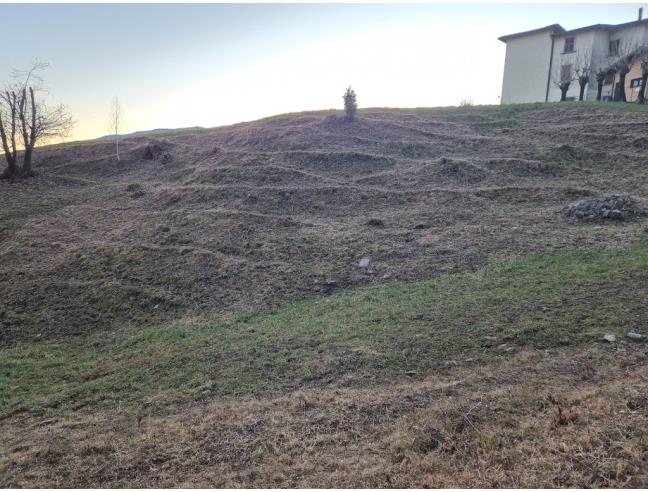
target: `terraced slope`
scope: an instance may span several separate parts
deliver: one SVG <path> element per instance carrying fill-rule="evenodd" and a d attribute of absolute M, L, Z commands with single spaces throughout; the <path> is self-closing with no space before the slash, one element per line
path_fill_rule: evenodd
<path fill-rule="evenodd" d="M 0 185 L 0 486 L 100 486 L 525 487 L 648 487 L 647 313 L 648 277 L 648 223 L 641 217 L 627 221 L 573 221 L 562 212 L 574 201 L 614 192 L 629 193 L 640 206 L 648 199 L 646 160 L 648 111 L 633 105 L 562 104 L 413 110 L 362 110 L 358 121 L 349 124 L 330 112 L 303 113 L 197 132 L 125 140 L 123 161 L 113 159 L 109 142 L 86 142 L 39 149 L 36 179 Z M 643 333 L 644 339 L 627 339 L 628 331 Z M 615 334 L 616 342 L 604 342 L 604 334 Z"/>
<path fill-rule="evenodd" d="M 492 259 L 510 258 L 533 252 L 624 240 L 634 226 L 584 227 L 564 221 L 560 209 L 582 197 L 616 190 L 648 197 L 643 129 L 648 113 L 609 110 L 603 107 L 522 107 L 451 110 L 366 110 L 353 125 L 325 113 L 290 115 L 197 133 L 125 141 L 125 159 L 116 163 L 109 143 L 86 143 L 48 148 L 39 152 L 40 178 L 27 183 L 0 183 L 0 291 L 3 297 L 1 342 L 7 347 L 22 340 L 107 330 L 126 323 L 142 325 L 168 319 L 227 317 L 241 310 L 252 310 L 368 284 L 417 281 L 450 271 L 471 271 Z M 362 257 L 371 258 L 370 270 L 356 267 Z"/>

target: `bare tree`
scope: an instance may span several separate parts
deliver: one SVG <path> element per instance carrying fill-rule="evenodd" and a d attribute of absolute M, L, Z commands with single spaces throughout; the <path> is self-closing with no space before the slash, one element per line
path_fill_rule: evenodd
<path fill-rule="evenodd" d="M 573 68 L 573 64 L 569 63 L 570 64 L 565 63 L 565 58 L 561 58 L 561 64 L 554 69 L 552 76 L 552 80 L 555 86 L 559 88 L 561 92 L 560 102 L 566 101 L 567 93 L 572 82 L 578 78 Z"/>
<path fill-rule="evenodd" d="M 116 156 L 118 161 L 120 161 L 119 146 L 120 134 L 122 122 L 122 117 L 121 106 L 118 98 L 116 96 L 111 104 L 111 109 L 109 127 L 109 131 L 113 133 L 115 141 L 116 147 Z"/>
<path fill-rule="evenodd" d="M 606 52 L 605 54 L 600 54 L 597 58 L 595 65 L 595 77 L 597 84 L 597 93 L 596 100 L 599 101 L 602 99 L 602 90 L 605 83 L 606 78 L 614 74 L 615 72 L 612 66 L 614 62 L 614 58 L 610 54 Z"/>
<path fill-rule="evenodd" d="M 579 96 L 579 101 L 583 101 L 586 87 L 590 81 L 592 69 L 592 61 L 591 52 L 583 52 L 577 56 L 576 61 L 575 75 L 580 87 Z"/>
<path fill-rule="evenodd" d="M 637 101 L 640 104 L 645 104 L 646 92 L 646 87 L 648 79 L 648 56 L 644 55 L 641 60 L 640 64 L 642 75 L 640 88 Z"/>
<path fill-rule="evenodd" d="M 614 94 L 614 101 L 627 102 L 627 99 L 625 87 L 626 75 L 630 72 L 632 63 L 633 63 L 637 46 L 627 42 L 618 42 L 618 46 L 616 49 L 617 60 L 613 67 L 615 72 L 619 74 L 618 89 L 615 89 Z"/>
<path fill-rule="evenodd" d="M 607 71 L 605 69 L 601 68 L 597 68 L 595 76 L 595 78 L 597 82 L 597 94 L 596 99 L 597 101 L 601 101 L 602 97 L 602 91 L 605 80 L 607 75 Z"/>
<path fill-rule="evenodd" d="M 42 63 L 34 63 L 29 70 L 13 70 L 12 79 L 0 98 L 0 135 L 7 164 L 3 177 L 10 177 L 18 175 L 29 176 L 33 174 L 32 167 L 32 161 L 34 149 L 37 143 L 44 143 L 68 135 L 74 123 L 67 110 L 63 105 L 52 107 L 48 106 L 40 95 L 45 92 L 42 88 L 42 79 L 38 73 L 49 65 Z M 19 167 L 18 149 L 22 149 L 22 165 Z"/>
<path fill-rule="evenodd" d="M 356 94 L 354 90 L 349 86 L 345 92 L 343 96 L 344 104 L 345 108 L 346 118 L 349 121 L 354 121 L 357 110 Z"/>

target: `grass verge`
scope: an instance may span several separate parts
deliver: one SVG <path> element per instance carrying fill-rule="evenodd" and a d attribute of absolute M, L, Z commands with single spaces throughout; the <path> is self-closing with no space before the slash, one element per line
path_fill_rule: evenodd
<path fill-rule="evenodd" d="M 504 357 L 521 349 L 548 349 L 560 346 L 598 343 L 606 331 L 621 336 L 632 329 L 639 331 L 648 324 L 645 302 L 648 291 L 648 245 L 644 240 L 624 248 L 585 250 L 533 255 L 513 262 L 501 263 L 472 274 L 455 274 L 412 284 L 373 287 L 290 305 L 278 311 L 240 315 L 232 322 L 195 325 L 166 324 L 142 329 L 132 326 L 109 333 L 29 344 L 0 352 L 0 416 L 26 412 L 41 415 L 66 412 L 90 405 L 136 405 L 149 398 L 164 404 L 317 385 L 368 383 L 401 376 L 418 377 L 458 364 L 477 363 Z"/>

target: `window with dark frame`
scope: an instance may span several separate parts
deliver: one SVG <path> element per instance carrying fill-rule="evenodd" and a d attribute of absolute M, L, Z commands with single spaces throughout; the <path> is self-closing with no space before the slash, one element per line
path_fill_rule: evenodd
<path fill-rule="evenodd" d="M 631 79 L 630 86 L 632 88 L 639 88 L 641 85 L 641 78 Z"/>
<path fill-rule="evenodd" d="M 572 37 L 565 38 L 563 53 L 569 53 L 574 51 L 575 42 L 575 38 L 573 37 Z"/>
<path fill-rule="evenodd" d="M 571 81 L 572 79 L 572 64 L 568 64 L 566 65 L 562 65 L 561 68 L 561 82 Z"/>
<path fill-rule="evenodd" d="M 613 83 L 615 73 L 613 72 L 607 72 L 604 79 L 604 85 L 609 85 Z"/>
<path fill-rule="evenodd" d="M 612 56 L 616 56 L 619 54 L 620 40 L 611 40 L 609 43 L 609 55 Z"/>

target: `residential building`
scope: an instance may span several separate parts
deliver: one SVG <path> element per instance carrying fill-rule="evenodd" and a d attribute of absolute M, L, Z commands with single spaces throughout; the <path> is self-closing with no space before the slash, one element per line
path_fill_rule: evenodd
<path fill-rule="evenodd" d="M 607 67 L 613 64 L 615 60 L 640 46 L 648 45 L 648 19 L 642 19 L 642 9 L 639 9 L 639 20 L 616 25 L 599 24 L 568 30 L 558 24 L 554 24 L 529 31 L 502 36 L 498 39 L 506 44 L 506 54 L 501 99 L 501 104 L 552 101 L 559 101 L 562 94 L 557 84 L 562 80 L 573 80 L 567 93 L 567 99 L 578 99 L 580 88 L 575 78 L 578 67 L 590 66 L 592 75 L 584 96 L 584 100 L 595 100 L 597 96 L 597 85 L 594 75 L 597 69 Z M 601 97 L 607 99 L 612 98 L 614 93 L 614 84 L 619 78 L 611 74 L 606 78 Z M 637 77 L 633 74 L 627 76 L 627 84 L 631 84 Z M 632 90 L 628 90 L 626 94 L 631 95 Z"/>

